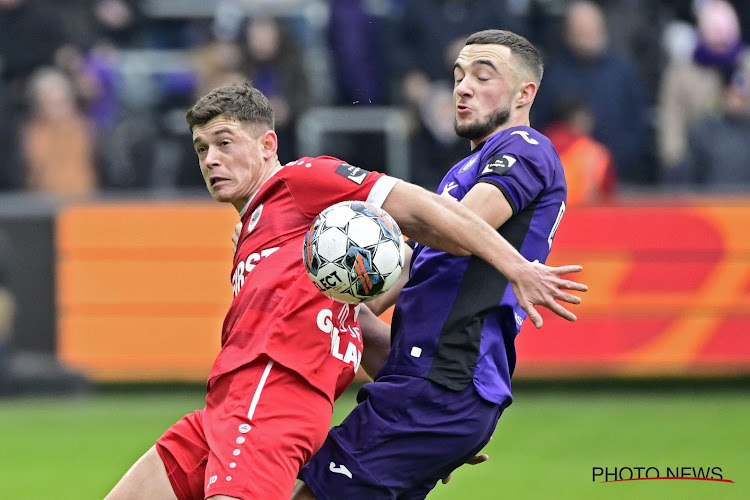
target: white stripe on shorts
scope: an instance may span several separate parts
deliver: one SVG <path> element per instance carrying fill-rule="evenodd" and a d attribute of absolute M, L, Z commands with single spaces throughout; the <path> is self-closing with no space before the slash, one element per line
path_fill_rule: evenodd
<path fill-rule="evenodd" d="M 269 374 L 271 368 L 273 364 L 273 360 L 269 360 L 265 368 L 255 392 L 248 412 L 248 419 L 252 420 L 258 402 L 265 383 Z"/>

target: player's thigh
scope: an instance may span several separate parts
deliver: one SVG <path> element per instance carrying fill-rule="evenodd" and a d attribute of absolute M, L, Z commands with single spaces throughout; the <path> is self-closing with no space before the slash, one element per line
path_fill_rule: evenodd
<path fill-rule="evenodd" d="M 204 426 L 210 449 L 205 478 L 205 495 L 223 495 L 240 498 L 290 498 L 298 472 L 324 442 L 330 424 L 332 405 L 326 396 L 312 387 L 298 374 L 265 358 L 261 364 L 257 363 L 220 377 L 213 384 L 208 395 Z"/>
<path fill-rule="evenodd" d="M 107 496 L 104 500 L 177 500 L 167 475 L 166 468 L 153 445 L 144 455 L 137 460 Z"/>
<path fill-rule="evenodd" d="M 297 479 L 295 483 L 293 492 L 291 500 L 316 500 L 316 498 L 304 481 Z"/>
<path fill-rule="evenodd" d="M 437 482 L 482 448 L 489 440 L 501 411 L 499 407 L 480 399 L 471 383 L 464 391 L 451 391 L 425 379 L 391 376 L 363 387 L 364 399 L 340 425 L 332 429 L 323 447 L 303 470 L 300 476 L 319 500 L 358 498 L 379 499 L 401 498 L 401 495 L 429 491 Z"/>
<path fill-rule="evenodd" d="M 205 409 L 201 409 L 184 416 L 167 430 L 157 441 L 156 450 L 165 467 L 167 476 L 174 492 L 179 500 L 204 500 L 204 482 L 206 466 L 209 454 L 209 449 L 204 430 L 204 417 Z"/>

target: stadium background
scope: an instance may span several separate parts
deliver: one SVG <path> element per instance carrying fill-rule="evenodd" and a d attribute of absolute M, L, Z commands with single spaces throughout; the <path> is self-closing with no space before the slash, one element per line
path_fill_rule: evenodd
<path fill-rule="evenodd" d="M 350 10 L 386 28 L 368 36 L 375 42 L 388 33 L 388 23 L 407 10 L 403 2 L 331 1 L 164 1 L 122 2 L 134 11 L 130 37 L 113 37 L 114 103 L 122 106 L 114 122 L 127 121 L 138 131 L 154 116 L 160 123 L 151 139 L 164 146 L 139 162 L 150 166 L 129 184 L 114 175 L 106 154 L 94 156 L 100 184 L 86 192 L 61 196 L 24 183 L 23 164 L 8 148 L 0 178 L 0 334 L 4 321 L 10 333 L 0 337 L 0 496 L 33 499 L 101 498 L 128 467 L 176 418 L 202 405 L 203 382 L 218 347 L 219 328 L 230 296 L 231 233 L 236 217 L 231 208 L 215 205 L 201 192 L 188 136 L 179 120 L 200 85 L 206 47 L 239 17 L 279 19 L 300 42 L 299 63 L 306 73 L 308 101 L 285 131 L 289 155 L 333 154 L 434 187 L 435 177 L 423 147 L 427 123 L 420 122 L 419 112 L 387 92 L 361 88 L 351 99 L 333 77 L 337 54 L 329 30 L 336 18 Z M 450 485 L 438 487 L 430 498 L 749 498 L 750 470 L 750 387 L 750 185 L 676 187 L 664 181 L 653 143 L 637 169 L 624 169 L 615 194 L 596 203 L 569 208 L 556 238 L 552 263 L 581 263 L 590 289 L 573 325 L 545 315 L 545 328 L 536 332 L 526 324 L 517 342 L 519 364 L 515 379 L 516 403 L 506 412 L 488 449 L 490 463 L 459 469 Z M 637 62 L 653 113 L 663 56 L 635 57 L 624 41 L 644 36 L 644 17 L 655 13 L 659 31 L 646 38 L 656 41 L 672 22 L 690 22 L 693 2 L 610 2 L 603 2 L 611 26 L 616 12 L 627 14 L 610 34 L 612 46 Z M 526 34 L 551 57 L 568 1 L 490 2 L 503 8 L 508 26 Z M 602 484 L 591 476 L 595 467 L 652 467 L 664 472 L 667 467 L 719 467 L 731 483 L 700 481 L 643 481 Z M 30 105 L 16 102 L 18 82 L 5 71 L 1 104 L 8 108 L 4 140 L 21 134 Z M 144 145 L 116 132 L 102 148 L 139 150 Z M 78 14 L 119 2 L 76 0 L 63 6 Z M 354 404 L 354 388 L 337 403 L 336 421 Z M 61 5 L 25 0 L 47 16 Z M 466 144 L 445 146 L 439 161 L 449 164 L 448 158 Z M 81 55 L 98 45 L 81 41 Z M 11 13 L 0 11 L 0 25 L 12 18 Z M 748 9 L 737 3 L 742 22 Z M 402 88 L 388 79 L 382 87 Z M 467 2 L 435 1 L 434 6 Z M 7 62 L 10 46 L 0 47 Z M 78 98 L 82 110 L 92 103 Z"/>

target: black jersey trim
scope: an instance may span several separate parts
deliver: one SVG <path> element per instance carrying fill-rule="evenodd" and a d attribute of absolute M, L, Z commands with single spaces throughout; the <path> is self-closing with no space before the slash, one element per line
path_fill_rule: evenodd
<path fill-rule="evenodd" d="M 480 178 L 476 183 L 487 183 L 492 185 L 496 187 L 501 191 L 511 207 L 514 215 L 518 213 L 518 209 L 512 197 L 507 189 L 503 184 L 496 180 L 492 179 L 484 179 Z"/>
<path fill-rule="evenodd" d="M 487 141 L 485 140 L 474 147 L 471 151 L 469 155 L 473 154 L 479 150 L 483 148 Z"/>
<path fill-rule="evenodd" d="M 472 381 L 479 354 L 483 324 L 488 314 L 495 309 L 501 300 L 509 283 L 508 279 L 480 257 L 471 256 L 457 293 L 455 301 L 442 328 L 433 358 L 429 374 L 427 378 L 451 390 L 462 390 Z M 519 251 L 529 232 L 531 222 L 539 200 L 534 200 L 531 204 L 501 226 L 498 232 Z M 512 311 L 503 311 L 504 317 L 508 319 L 508 331 L 503 332 L 510 371 L 513 372 L 515 365 L 515 319 Z"/>

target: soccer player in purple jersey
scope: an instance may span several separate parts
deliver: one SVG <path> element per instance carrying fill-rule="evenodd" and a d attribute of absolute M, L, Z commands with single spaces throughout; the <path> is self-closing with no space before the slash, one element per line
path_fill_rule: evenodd
<path fill-rule="evenodd" d="M 486 446 L 504 409 L 512 403 L 511 378 L 516 362 L 514 341 L 526 316 L 507 278 L 475 256 L 456 256 L 421 245 L 415 245 L 407 282 L 370 306 L 378 313 L 398 294 L 390 334 L 390 352 L 386 354 L 388 326 L 371 321 L 362 324 L 363 330 L 381 333 L 382 342 L 365 345 L 365 349 L 381 350 L 383 363 L 372 384 L 365 384 L 358 395 L 359 404 L 339 426 L 333 428 L 322 448 L 302 471 L 295 490 L 295 499 L 411 499 L 424 498 L 435 484 Z M 562 165 L 550 141 L 530 126 L 529 113 L 542 78 L 543 64 L 537 49 L 526 39 L 509 31 L 487 30 L 469 36 L 454 65 L 455 133 L 471 141 L 472 152 L 449 171 L 439 186 L 438 193 L 458 200 L 494 227 L 530 261 L 545 262 L 565 208 L 567 188 Z"/>

